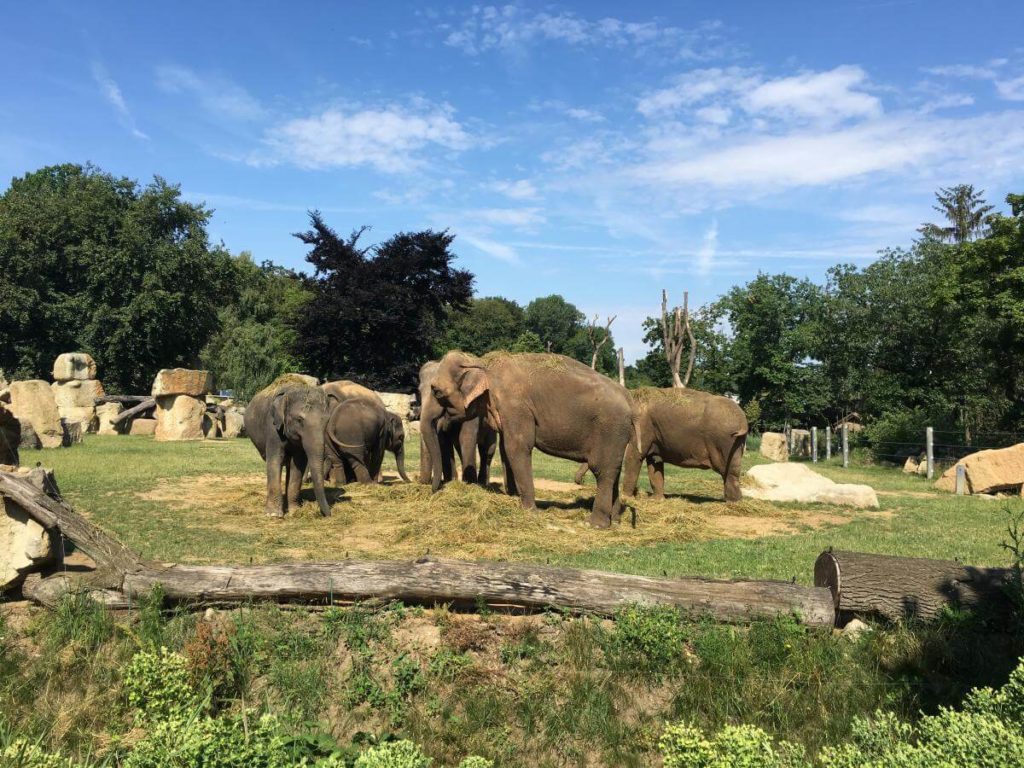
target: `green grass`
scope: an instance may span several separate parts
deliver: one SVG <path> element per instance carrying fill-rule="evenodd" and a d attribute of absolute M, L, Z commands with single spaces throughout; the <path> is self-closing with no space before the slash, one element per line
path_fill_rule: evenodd
<path fill-rule="evenodd" d="M 1008 512 L 1024 509 L 1019 497 L 997 502 L 936 492 L 927 480 L 891 468 L 858 464 L 844 470 L 835 459 L 815 465 L 815 470 L 839 482 L 867 483 L 880 492 L 881 515 L 813 505 L 774 505 L 780 514 L 837 513 L 849 521 L 815 528 L 798 524 L 788 533 L 750 538 L 687 536 L 641 547 L 619 541 L 603 546 L 600 532 L 573 550 L 529 542 L 512 554 L 517 558 L 649 575 L 792 579 L 808 584 L 814 559 L 827 547 L 912 556 L 954 559 L 977 565 L 1002 565 L 1009 562 L 999 543 L 1004 539 Z M 84 444 L 67 449 L 25 453 L 24 464 L 40 461 L 54 468 L 62 493 L 95 521 L 147 557 L 167 561 L 234 562 L 301 557 L 304 550 L 295 543 L 300 536 L 316 538 L 322 522 L 305 506 L 285 524 L 268 528 L 261 519 L 202 505 L 187 515 L 167 501 L 141 498 L 160 484 L 197 476 L 248 477 L 252 485 L 243 503 L 258 506 L 261 502 L 257 478 L 264 472 L 261 460 L 248 440 L 163 444 L 144 437 L 105 437 L 89 435 Z M 667 467 L 668 506 L 684 516 L 731 511 L 720 503 L 721 481 L 712 472 Z M 571 483 L 575 464 L 534 452 L 535 476 Z M 422 490 L 397 487 L 380 490 L 382 505 L 403 492 L 402 502 L 420 508 L 429 498 Z M 558 499 L 581 522 L 589 500 L 539 491 L 538 499 Z M 342 498 L 329 525 L 345 548 L 346 504 Z M 407 463 L 412 468 L 419 462 L 416 440 L 409 440 Z M 635 524 L 642 533 L 646 512 L 642 505 Z M 744 461 L 748 467 L 763 460 L 750 451 Z M 551 516 L 559 510 L 542 507 L 535 515 Z M 477 497 L 456 497 L 454 504 L 472 503 Z M 501 476 L 500 463 L 492 468 L 492 481 Z M 763 510 L 739 510 L 739 514 L 763 514 Z M 641 489 L 647 489 L 646 476 L 641 476 Z M 316 553 L 320 558 L 332 556 L 327 551 Z"/>

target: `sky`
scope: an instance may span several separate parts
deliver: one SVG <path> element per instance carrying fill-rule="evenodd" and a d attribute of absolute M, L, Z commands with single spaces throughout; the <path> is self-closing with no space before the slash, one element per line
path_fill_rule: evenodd
<path fill-rule="evenodd" d="M 340 234 L 370 224 L 368 244 L 400 231 L 447 228 L 456 234 L 457 264 L 475 273 L 477 296 L 503 295 L 521 302 L 559 292 L 588 314 L 617 315 L 612 329 L 628 360 L 643 354 L 641 320 L 659 311 L 662 287 L 677 304 L 688 290 L 691 305 L 702 305 L 764 270 L 821 280 L 834 263 L 870 264 L 881 248 L 910 246 L 921 222 L 935 220 L 932 195 L 938 187 L 972 182 L 1000 207 L 1007 192 L 1024 192 L 1024 3 L 1015 0 L 808 2 L 610 2 L 485 4 L 410 2 L 262 2 L 86 3 L 4 2 L 0 39 L 6 65 L 0 84 L 0 184 L 50 163 L 87 162 L 147 184 L 157 174 L 213 210 L 210 235 L 229 249 L 300 270 L 306 247 L 290 234 L 308 228 L 307 210 L 318 209 Z"/>

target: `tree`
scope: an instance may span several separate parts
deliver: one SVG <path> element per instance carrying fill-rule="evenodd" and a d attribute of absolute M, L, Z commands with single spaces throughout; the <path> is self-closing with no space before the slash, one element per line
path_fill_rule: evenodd
<path fill-rule="evenodd" d="M 219 388 L 232 390 L 236 398 L 246 401 L 282 373 L 297 370 L 302 366 L 296 356 L 297 336 L 294 327 L 299 314 L 313 295 L 301 276 L 290 270 L 266 262 L 256 266 L 248 253 L 244 252 L 233 260 L 238 297 L 234 303 L 220 310 L 218 318 L 220 326 L 200 355 L 202 365 L 213 373 L 215 384 Z"/>
<path fill-rule="evenodd" d="M 526 327 L 540 338 L 547 351 L 568 355 L 567 349 L 571 341 L 583 326 L 585 316 L 572 304 L 566 301 L 562 296 L 556 294 L 535 299 L 529 303 L 525 309 L 524 316 Z"/>
<path fill-rule="evenodd" d="M 521 333 L 513 342 L 509 348 L 509 351 L 515 353 L 536 353 L 545 352 L 544 347 L 539 337 L 531 331 L 528 330 Z"/>
<path fill-rule="evenodd" d="M 477 355 L 500 349 L 508 350 L 525 330 L 523 309 L 514 301 L 501 297 L 474 298 L 465 310 L 450 314 L 446 324 L 446 329 L 438 345 L 437 357 L 454 348 Z"/>
<path fill-rule="evenodd" d="M 598 332 L 598 316 L 596 313 L 593 320 L 587 327 L 587 334 L 593 350 L 590 365 L 592 369 L 596 370 L 602 347 L 610 341 L 611 337 L 610 327 L 616 318 L 616 315 L 609 316 L 604 330 L 603 334 Z"/>
<path fill-rule="evenodd" d="M 932 223 L 923 224 L 919 230 L 925 237 L 945 242 L 966 243 L 984 234 L 986 221 L 989 213 L 993 210 L 993 206 L 985 203 L 984 190 L 975 192 L 973 185 L 962 184 L 947 188 L 940 188 L 936 195 L 939 204 L 932 207 L 938 212 L 943 214 L 949 223 L 948 227 Z"/>
<path fill-rule="evenodd" d="M 450 249 L 455 236 L 446 231 L 402 232 L 375 246 L 359 249 L 359 240 L 366 228 L 354 232 L 344 240 L 325 224 L 319 212 L 310 212 L 311 230 L 295 235 L 311 248 L 306 260 L 316 269 L 312 283 L 313 297 L 297 322 L 299 350 L 310 372 L 323 378 L 351 377 L 372 388 L 410 390 L 416 386 L 419 366 L 430 357 L 447 317 L 466 308 L 472 295 L 473 276 L 470 272 L 452 267 L 456 256 Z"/>
<path fill-rule="evenodd" d="M 103 381 L 111 392 L 149 392 L 156 371 L 169 366 L 195 367 L 199 352 L 217 325 L 218 309 L 234 300 L 231 259 L 224 249 L 210 247 L 206 230 L 210 210 L 182 200 L 179 188 L 158 177 L 144 188 L 131 179 L 114 177 L 92 166 L 52 165 L 14 180 L 0 198 L 0 366 L 18 378 L 49 377 L 54 359 L 60 352 L 86 351 L 95 358 Z"/>
<path fill-rule="evenodd" d="M 683 306 L 674 308 L 671 323 L 669 320 L 667 306 L 667 292 L 662 290 L 661 325 L 664 351 L 672 376 L 672 386 L 676 388 L 684 388 L 688 385 L 693 369 L 697 346 L 691 326 L 688 305 L 688 292 L 684 292 Z M 685 377 L 680 377 L 681 353 L 688 340 L 690 349 Z"/>

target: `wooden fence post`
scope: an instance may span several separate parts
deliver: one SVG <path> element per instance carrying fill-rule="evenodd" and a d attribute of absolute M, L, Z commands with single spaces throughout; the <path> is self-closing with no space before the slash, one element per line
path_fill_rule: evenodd
<path fill-rule="evenodd" d="M 848 432 L 848 424 L 844 423 L 842 426 L 841 438 L 842 448 L 843 467 L 848 469 L 849 463 L 849 455 Z"/>
<path fill-rule="evenodd" d="M 934 434 L 933 427 L 926 427 L 926 455 L 927 469 L 926 476 L 929 480 L 933 479 L 934 473 Z"/>

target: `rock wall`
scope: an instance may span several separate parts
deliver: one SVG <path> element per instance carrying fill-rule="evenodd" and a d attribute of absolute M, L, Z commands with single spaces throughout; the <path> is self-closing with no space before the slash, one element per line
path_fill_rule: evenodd
<path fill-rule="evenodd" d="M 21 448 L 58 448 L 64 443 L 64 431 L 52 389 L 49 383 L 42 380 L 15 381 L 9 385 L 10 403 L 10 410 L 21 424 L 22 432 Z"/>
<path fill-rule="evenodd" d="M 964 466 L 968 494 L 986 494 L 1004 491 L 1019 493 L 1024 485 L 1024 442 L 1007 448 L 983 450 L 966 456 L 944 472 L 935 484 L 936 488 L 953 493 L 955 489 L 956 466 Z"/>
<path fill-rule="evenodd" d="M 152 394 L 156 400 L 155 417 L 156 421 L 155 438 L 160 441 L 200 440 L 205 438 L 204 424 L 206 413 L 205 396 L 212 387 L 212 374 L 207 371 L 177 368 L 159 370 L 152 388 Z"/>
<path fill-rule="evenodd" d="M 72 442 L 75 435 L 97 431 L 95 399 L 103 397 L 105 392 L 101 383 L 96 377 L 97 368 L 94 359 L 86 353 L 74 352 L 60 354 L 54 362 L 53 371 L 54 382 L 51 386 L 57 406 L 59 415 Z"/>

